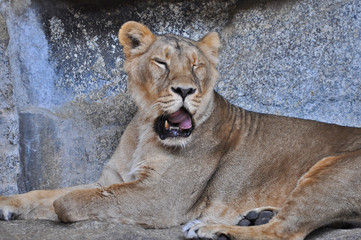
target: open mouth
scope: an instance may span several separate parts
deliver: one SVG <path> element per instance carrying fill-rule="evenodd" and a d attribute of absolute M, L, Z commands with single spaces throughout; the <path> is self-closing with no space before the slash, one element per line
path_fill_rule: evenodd
<path fill-rule="evenodd" d="M 166 138 L 183 137 L 188 137 L 191 135 L 193 128 L 193 123 L 191 115 L 186 109 L 182 107 L 177 111 L 171 114 L 167 115 L 162 115 L 157 118 L 155 122 L 155 130 L 158 134 L 160 138 L 160 139 L 165 140 Z"/>

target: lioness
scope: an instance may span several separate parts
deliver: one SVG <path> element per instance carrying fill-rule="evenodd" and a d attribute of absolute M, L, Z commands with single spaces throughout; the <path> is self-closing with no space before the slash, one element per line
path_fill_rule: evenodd
<path fill-rule="evenodd" d="M 129 89 L 138 107 L 138 112 L 127 128 L 113 156 L 105 167 L 99 181 L 93 184 L 55 190 L 39 190 L 0 199 L 1 218 L 5 220 L 18 219 L 49 219 L 73 222 L 88 219 L 114 221 L 129 224 L 137 224 L 148 227 L 163 228 L 189 222 L 183 228 L 186 238 L 275 239 L 302 239 L 313 230 L 331 223 L 352 220 L 361 220 L 361 129 L 327 124 L 317 122 L 249 112 L 231 104 L 213 90 L 218 76 L 216 68 L 220 43 L 217 33 L 209 33 L 198 42 L 177 36 L 169 35 L 156 36 L 145 26 L 136 22 L 127 22 L 119 30 L 119 39 L 126 57 L 125 69 L 129 77 Z"/>

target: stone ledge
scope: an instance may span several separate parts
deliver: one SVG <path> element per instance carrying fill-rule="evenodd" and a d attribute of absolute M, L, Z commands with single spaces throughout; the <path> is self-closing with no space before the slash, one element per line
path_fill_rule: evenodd
<path fill-rule="evenodd" d="M 132 240 L 180 240 L 184 239 L 181 231 L 181 227 L 174 227 L 166 229 L 147 229 L 137 226 L 124 225 L 120 224 L 94 221 L 88 221 L 71 224 L 67 224 L 56 222 L 41 220 L 19 220 L 7 222 L 0 221 L 0 235 L 2 240 L 10 240 L 17 239 L 28 240 L 32 239 L 53 240 L 72 240 L 85 239 L 89 240 L 102 239 L 113 240 L 111 239 Z M 347 229 L 339 229 L 326 228 L 316 231 L 306 238 L 308 240 L 357 240 L 361 239 L 361 228 Z"/>

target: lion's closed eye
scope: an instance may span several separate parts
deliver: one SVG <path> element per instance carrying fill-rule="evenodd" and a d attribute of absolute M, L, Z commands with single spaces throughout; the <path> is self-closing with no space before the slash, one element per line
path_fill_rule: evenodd
<path fill-rule="evenodd" d="M 152 62 L 159 67 L 164 70 L 164 71 L 168 69 L 168 64 L 166 63 L 167 62 L 159 58 L 154 58 L 153 60 L 152 58 Z"/>
<path fill-rule="evenodd" d="M 194 71 L 198 70 L 203 67 L 204 67 L 205 64 L 203 63 L 196 63 L 198 64 L 193 64 L 192 67 L 193 72 Z"/>
<path fill-rule="evenodd" d="M 193 74 L 197 77 L 198 80 L 203 80 L 206 76 L 205 64 L 203 63 L 197 63 L 192 66 L 192 70 Z"/>

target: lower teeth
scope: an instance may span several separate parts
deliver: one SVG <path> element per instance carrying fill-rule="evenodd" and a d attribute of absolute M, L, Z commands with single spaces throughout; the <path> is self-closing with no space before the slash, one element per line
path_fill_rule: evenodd
<path fill-rule="evenodd" d="M 169 130 L 177 130 L 178 132 L 179 128 L 180 127 L 176 127 L 170 126 Z"/>

